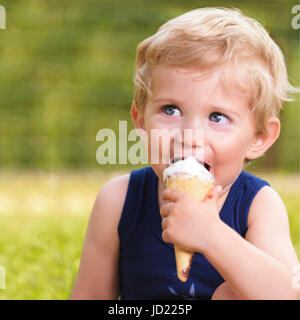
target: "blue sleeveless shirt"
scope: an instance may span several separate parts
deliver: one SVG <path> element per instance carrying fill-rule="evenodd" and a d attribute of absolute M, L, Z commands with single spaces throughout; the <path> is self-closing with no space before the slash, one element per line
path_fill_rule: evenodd
<path fill-rule="evenodd" d="M 174 246 L 163 241 L 161 236 L 162 232 L 160 212 L 158 202 L 158 179 L 151 166 L 131 172 L 126 196 L 118 228 L 120 243 L 120 258 L 119 262 L 120 286 L 120 299 L 210 299 L 215 290 L 224 280 L 214 267 L 209 263 L 205 256 L 199 253 L 195 253 L 188 280 L 184 283 L 177 278 Z M 220 212 L 220 219 L 245 238 L 247 228 L 247 219 L 250 206 L 257 192 L 264 186 L 269 185 L 269 183 L 243 171 L 236 180 L 230 190 Z"/>

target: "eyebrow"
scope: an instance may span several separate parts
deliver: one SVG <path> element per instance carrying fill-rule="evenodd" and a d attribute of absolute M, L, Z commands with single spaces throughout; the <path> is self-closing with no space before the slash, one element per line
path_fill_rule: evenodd
<path fill-rule="evenodd" d="M 173 104 L 183 105 L 186 104 L 182 101 L 177 100 L 173 98 L 160 98 L 156 99 L 153 101 L 154 103 L 159 102 L 163 102 Z"/>

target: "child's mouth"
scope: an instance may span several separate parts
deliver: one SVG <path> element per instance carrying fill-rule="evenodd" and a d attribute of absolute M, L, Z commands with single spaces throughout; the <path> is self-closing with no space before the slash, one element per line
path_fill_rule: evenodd
<path fill-rule="evenodd" d="M 204 162 L 204 166 L 209 172 L 211 168 L 211 166 L 209 164 L 205 163 Z"/>
<path fill-rule="evenodd" d="M 208 163 L 200 161 L 199 162 L 196 158 L 196 160 L 202 165 L 210 172 L 211 168 L 211 167 Z M 184 160 L 184 158 L 182 157 L 176 157 L 170 162 L 172 163 L 176 163 L 177 161 Z"/>

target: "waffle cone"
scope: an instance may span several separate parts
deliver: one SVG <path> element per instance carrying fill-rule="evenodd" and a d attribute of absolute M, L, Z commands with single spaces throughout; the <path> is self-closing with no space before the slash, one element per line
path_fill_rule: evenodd
<path fill-rule="evenodd" d="M 213 183 L 208 180 L 201 180 L 196 176 L 191 177 L 184 174 L 178 174 L 174 177 L 170 177 L 167 179 L 166 186 L 168 188 L 177 189 L 187 193 L 202 202 L 205 196 L 212 187 Z M 178 278 L 183 282 L 187 281 L 193 259 L 194 253 L 186 251 L 181 249 L 175 245 L 174 247 L 175 253 L 177 273 Z"/>

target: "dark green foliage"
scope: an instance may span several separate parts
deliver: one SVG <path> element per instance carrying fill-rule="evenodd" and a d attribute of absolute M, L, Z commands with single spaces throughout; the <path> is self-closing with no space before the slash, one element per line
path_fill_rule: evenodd
<path fill-rule="evenodd" d="M 129 120 L 128 130 L 133 128 L 129 112 L 134 88 L 132 81 L 136 46 L 140 41 L 154 33 L 160 25 L 169 19 L 199 6 L 214 6 L 237 7 L 243 10 L 246 14 L 259 20 L 279 44 L 286 55 L 291 82 L 295 85 L 299 84 L 299 50 L 298 31 L 291 28 L 292 15 L 291 10 L 296 1 L 204 1 L 187 0 L 183 1 L 109 0 L 33 0 L 29 1 L 13 0 L 2 0 L 0 4 L 6 8 L 7 29 L 0 31 L 0 168 L 33 168 L 46 169 L 87 167 L 92 168 L 101 168 L 95 158 L 96 150 L 100 143 L 95 140 L 97 131 L 102 128 L 118 128 L 118 120 Z M 297 102 L 286 104 L 282 117 L 282 131 L 281 138 L 267 155 L 255 165 L 264 168 L 279 168 L 293 171 L 299 169 L 299 110 Z"/>

